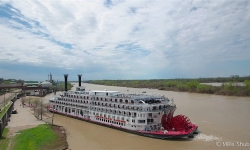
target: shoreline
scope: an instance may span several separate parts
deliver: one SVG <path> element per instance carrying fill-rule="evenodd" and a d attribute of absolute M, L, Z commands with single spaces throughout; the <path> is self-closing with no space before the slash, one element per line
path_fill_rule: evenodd
<path fill-rule="evenodd" d="M 149 89 L 153 89 L 162 91 L 181 92 L 193 93 L 202 94 L 218 95 L 225 96 L 247 97 L 249 97 L 250 95 L 250 87 L 243 86 L 243 84 L 238 85 L 238 83 L 234 85 L 234 83 L 218 83 L 222 85 L 221 86 L 215 85 L 210 85 L 214 83 L 194 83 L 193 88 L 188 89 L 186 85 L 187 83 L 183 83 L 183 85 L 179 87 L 174 87 L 176 86 L 170 87 L 163 87 L 165 86 L 155 87 L 143 86 L 133 85 L 127 86 L 119 85 L 116 83 L 113 84 L 115 85 L 108 85 L 107 83 L 103 83 L 103 80 L 102 83 L 85 82 L 85 83 L 90 84 L 108 86 L 112 86 L 128 88 Z"/>
<path fill-rule="evenodd" d="M 67 131 L 69 147 L 71 149 L 118 149 L 122 147 L 125 149 L 154 149 L 157 144 L 159 146 L 155 149 L 163 149 L 167 147 L 171 149 L 185 149 L 185 147 L 193 147 L 193 149 L 200 149 L 205 147 L 205 149 L 215 149 L 216 147 L 215 143 L 219 140 L 226 141 L 246 141 L 249 139 L 245 133 L 250 127 L 245 124 L 241 124 L 242 120 L 249 118 L 249 111 L 246 111 L 250 101 L 249 97 L 238 97 L 230 96 L 232 97 L 217 95 L 182 92 L 173 92 L 154 89 L 136 88 L 132 88 L 113 86 L 106 86 L 93 84 L 83 83 L 82 86 L 86 87 L 86 91 L 93 90 L 102 90 L 119 91 L 122 93 L 141 93 L 145 91 L 149 94 L 161 94 L 174 99 L 174 101 L 178 107 L 174 115 L 183 114 L 187 116 L 198 125 L 201 127 L 200 130 L 202 133 L 189 142 L 161 140 L 144 137 L 125 132 L 123 132 L 109 128 L 61 115 L 56 115 L 55 120 L 56 124 L 64 126 Z M 74 87 L 78 86 L 78 83 L 74 82 Z M 210 115 L 206 115 L 208 111 Z M 74 91 L 74 88 L 70 89 Z M 229 130 L 233 128 L 235 130 Z M 235 136 L 229 136 L 233 134 Z M 122 139 L 117 137 L 123 137 Z M 144 143 L 139 145 L 138 143 Z M 84 139 L 84 141 L 79 139 Z"/>
<path fill-rule="evenodd" d="M 65 143 L 63 145 L 58 147 L 57 149 L 63 149 L 68 148 L 67 135 L 65 130 L 63 126 L 55 125 L 49 125 L 51 124 L 52 114 L 48 112 L 43 114 L 43 119 L 37 118 L 34 116 L 34 112 L 32 108 L 27 105 L 28 106 L 23 106 L 21 103 L 21 98 L 19 99 L 17 99 L 14 104 L 14 108 L 17 109 L 18 114 L 12 114 L 9 121 L 7 126 L 4 128 L 7 128 L 9 130 L 5 138 L 8 139 L 8 148 L 6 149 L 10 149 L 10 147 L 13 147 L 13 143 L 15 142 L 15 138 L 18 133 L 24 130 L 35 128 L 42 124 L 48 124 L 53 130 L 53 131 L 57 136 L 58 137 L 57 142 L 60 141 L 58 142 Z M 46 96 L 42 98 L 42 99 L 46 98 Z M 33 98 L 32 96 L 31 99 Z M 59 148 L 62 147 L 64 148 Z"/>

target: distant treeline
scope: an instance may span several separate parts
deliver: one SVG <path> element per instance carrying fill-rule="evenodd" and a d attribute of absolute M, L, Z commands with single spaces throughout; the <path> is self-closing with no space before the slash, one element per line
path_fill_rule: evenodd
<path fill-rule="evenodd" d="M 240 77 L 218 78 L 209 78 L 187 79 L 165 79 L 143 80 L 93 80 L 87 81 L 88 83 L 104 85 L 113 86 L 129 87 L 138 88 L 150 88 L 162 90 L 173 91 L 193 92 L 202 93 L 213 94 L 224 95 L 228 95 L 233 96 L 231 95 L 240 96 L 250 96 L 250 76 L 246 77 Z M 214 86 L 200 83 L 212 83 L 214 82 L 218 82 L 223 83 L 222 86 Z M 239 82 L 244 82 L 245 86 L 238 86 L 236 83 Z"/>
<path fill-rule="evenodd" d="M 65 91 L 65 83 L 63 82 L 57 82 L 50 88 L 56 91 Z M 69 82 L 67 82 L 67 90 L 72 90 L 70 89 L 74 86 Z"/>

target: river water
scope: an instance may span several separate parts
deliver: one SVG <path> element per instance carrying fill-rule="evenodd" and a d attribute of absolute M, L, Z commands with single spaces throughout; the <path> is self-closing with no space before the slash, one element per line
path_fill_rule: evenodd
<path fill-rule="evenodd" d="M 98 125 L 59 115 L 55 115 L 54 122 L 55 124 L 63 126 L 67 132 L 67 139 L 70 149 L 75 150 L 83 150 L 81 149 L 90 150 L 99 149 L 110 150 L 114 149 L 117 150 L 152 150 L 191 149 L 203 150 L 210 149 L 250 149 L 250 97 L 243 97 L 223 96 L 204 94 L 191 93 L 181 92 L 161 91 L 153 89 L 146 89 L 132 88 L 97 85 L 89 84 L 83 83 L 87 90 L 113 90 L 125 93 L 140 93 L 145 90 L 149 94 L 159 94 L 164 95 L 170 98 L 174 98 L 177 108 L 175 115 L 183 114 L 189 117 L 191 121 L 199 126 L 200 133 L 192 139 L 188 140 L 184 139 L 176 140 L 163 140 L 150 138 L 132 134 Z"/>

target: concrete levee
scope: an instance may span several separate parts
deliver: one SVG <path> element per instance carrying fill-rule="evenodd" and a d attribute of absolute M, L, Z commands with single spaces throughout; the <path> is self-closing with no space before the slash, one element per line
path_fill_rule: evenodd
<path fill-rule="evenodd" d="M 0 138 L 2 137 L 3 131 L 6 126 L 7 126 L 11 116 L 14 105 L 14 103 L 16 99 L 16 97 L 14 97 L 7 105 L 7 107 L 6 105 L 4 110 L 3 108 L 1 111 L 1 113 L 3 113 L 2 117 L 0 119 Z M 5 109 L 8 108 L 7 111 Z"/>

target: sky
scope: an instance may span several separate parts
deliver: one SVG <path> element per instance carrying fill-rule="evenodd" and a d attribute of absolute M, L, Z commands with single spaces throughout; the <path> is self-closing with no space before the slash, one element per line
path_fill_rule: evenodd
<path fill-rule="evenodd" d="M 48 79 L 48 74 L 52 73 L 54 80 L 64 80 L 63 74 L 69 74 L 68 80 L 77 80 L 77 74 L 82 74 L 82 80 L 123 79 L 162 79 L 185 78 L 216 77 L 228 77 L 232 75 L 246 76 L 250 75 L 250 0 L 244 0 L 52 0 L 12 0 L 0 0 L 0 78 L 8 79 L 12 78 L 16 79 L 44 81 Z"/>

